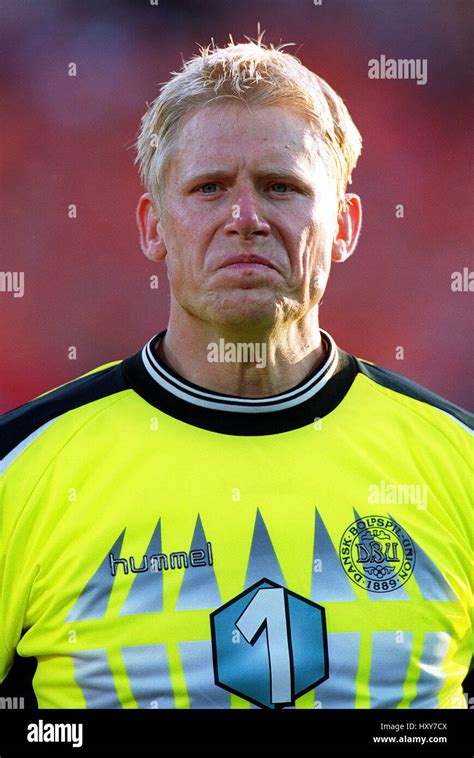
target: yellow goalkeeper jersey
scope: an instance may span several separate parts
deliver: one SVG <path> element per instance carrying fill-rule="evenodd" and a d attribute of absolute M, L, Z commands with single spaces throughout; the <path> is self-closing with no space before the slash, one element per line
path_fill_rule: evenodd
<path fill-rule="evenodd" d="M 0 681 L 4 680 L 17 656 L 38 659 L 33 685 L 39 708 L 466 708 L 461 685 L 471 663 L 471 561 L 472 415 L 417 384 L 341 350 L 324 330 L 325 361 L 299 385 L 278 395 L 251 399 L 217 393 L 186 381 L 157 358 L 156 347 L 165 332 L 155 335 L 138 353 L 124 360 L 106 364 L 3 415 L 0 425 L 1 486 L 0 491 Z"/>

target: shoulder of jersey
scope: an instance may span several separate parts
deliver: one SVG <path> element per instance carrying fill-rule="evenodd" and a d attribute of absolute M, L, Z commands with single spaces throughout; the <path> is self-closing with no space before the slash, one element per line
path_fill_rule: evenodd
<path fill-rule="evenodd" d="M 102 365 L 83 375 L 69 382 L 51 390 L 0 416 L 0 461 L 19 445 L 33 436 L 39 435 L 50 422 L 67 412 L 114 394 L 131 389 L 121 370 L 122 360 Z M 447 417 L 472 434 L 474 427 L 474 415 L 416 383 L 400 375 L 371 363 L 366 360 L 352 356 L 356 363 L 357 371 L 376 384 L 400 396 L 408 397 L 437 409 L 445 416 L 436 413 L 441 424 L 445 423 Z"/>
<path fill-rule="evenodd" d="M 391 391 L 399 396 L 404 396 L 425 404 L 441 412 L 445 416 L 436 415 L 442 424 L 447 416 L 460 427 L 472 435 L 474 428 L 474 415 L 468 411 L 411 380 L 401 375 L 360 358 L 355 358 L 359 373 L 381 387 Z"/>
<path fill-rule="evenodd" d="M 130 388 L 123 375 L 121 368 L 122 361 L 115 361 L 100 366 L 89 372 L 51 390 L 7 412 L 0 416 L 0 460 L 4 459 L 8 454 L 24 441 L 39 433 L 52 421 L 67 412 Z"/>

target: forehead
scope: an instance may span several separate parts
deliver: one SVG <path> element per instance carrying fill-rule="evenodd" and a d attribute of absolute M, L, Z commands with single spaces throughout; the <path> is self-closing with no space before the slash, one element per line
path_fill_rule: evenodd
<path fill-rule="evenodd" d="M 216 104 L 212 103 L 189 115 L 183 123 L 171 157 L 170 167 L 178 175 L 188 175 L 214 164 L 230 167 L 233 163 L 246 164 L 263 168 L 276 164 L 282 168 L 293 168 L 312 173 L 319 162 L 321 137 L 307 120 L 289 108 L 281 105 L 258 107 L 248 107 L 245 103 L 231 102 Z"/>

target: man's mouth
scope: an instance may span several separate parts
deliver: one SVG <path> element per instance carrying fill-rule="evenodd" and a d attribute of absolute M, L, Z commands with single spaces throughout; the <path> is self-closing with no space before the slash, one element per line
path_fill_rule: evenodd
<path fill-rule="evenodd" d="M 260 255 L 250 254 L 243 254 L 231 257 L 225 261 L 223 265 L 219 268 L 236 268 L 240 269 L 249 268 L 249 269 L 253 268 L 258 269 L 264 267 L 277 270 L 276 266 L 268 259 Z"/>

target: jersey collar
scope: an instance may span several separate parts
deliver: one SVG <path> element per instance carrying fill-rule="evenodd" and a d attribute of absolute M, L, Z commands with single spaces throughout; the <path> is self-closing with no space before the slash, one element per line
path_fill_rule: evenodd
<path fill-rule="evenodd" d="M 183 421 L 202 428 L 229 434 L 271 434 L 298 428 L 326 415 L 340 402 L 347 392 L 357 372 L 355 361 L 352 356 L 339 349 L 331 336 L 325 330 L 320 330 L 326 347 L 326 353 L 323 363 L 297 386 L 276 395 L 259 398 L 247 398 L 220 393 L 195 385 L 177 374 L 158 357 L 156 347 L 167 331 L 163 330 L 148 341 L 141 351 L 122 363 L 122 369 L 132 388 L 142 397 L 156 407 Z"/>

